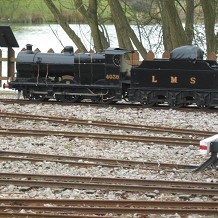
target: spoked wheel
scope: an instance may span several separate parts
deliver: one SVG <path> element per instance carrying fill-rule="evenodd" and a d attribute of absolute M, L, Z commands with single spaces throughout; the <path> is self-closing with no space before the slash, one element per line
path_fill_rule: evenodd
<path fill-rule="evenodd" d="M 201 109 L 205 108 L 206 109 L 210 109 L 214 107 L 207 104 L 201 104 L 196 106 Z"/>
<path fill-rule="evenodd" d="M 47 101 L 50 99 L 45 96 L 47 95 L 41 94 L 35 94 L 31 96 L 30 99 L 30 100 L 41 101 Z"/>
<path fill-rule="evenodd" d="M 55 97 L 56 101 L 61 101 L 61 95 L 57 95 L 56 93 Z"/>
<path fill-rule="evenodd" d="M 141 105 L 144 107 L 149 107 L 147 108 L 155 106 L 157 104 L 154 102 L 141 102 Z"/>
<path fill-rule="evenodd" d="M 112 91 L 110 89 L 109 91 L 108 89 L 107 94 L 100 96 L 99 96 L 101 99 L 101 103 L 108 104 L 115 103 L 114 99 L 115 97 Z"/>
<path fill-rule="evenodd" d="M 91 98 L 91 101 L 94 103 L 102 103 L 102 97 L 100 96 L 95 96 Z"/>
<path fill-rule="evenodd" d="M 29 90 L 23 90 L 22 95 L 23 93 L 23 98 L 26 99 L 32 100 L 31 99 Z"/>
<path fill-rule="evenodd" d="M 205 108 L 205 105 L 203 104 L 197 104 L 197 108 L 201 109 L 199 108 Z"/>
<path fill-rule="evenodd" d="M 75 95 L 58 95 L 54 97 L 56 98 L 56 100 L 68 103 L 72 103 L 79 102 L 79 97 L 81 96 Z"/>
<path fill-rule="evenodd" d="M 101 97 L 99 96 L 93 96 L 91 99 L 91 101 L 94 103 L 98 103 L 96 104 L 102 103 Z"/>
<path fill-rule="evenodd" d="M 106 95 L 108 96 L 103 96 L 103 102 L 104 104 L 108 104 L 115 103 L 115 101 L 113 101 L 114 97 L 115 96 Z"/>
<path fill-rule="evenodd" d="M 106 96 L 97 96 L 94 98 L 92 98 L 92 102 L 104 104 L 107 104 L 114 103 L 113 98 L 114 100 L 113 96 L 111 99 L 111 97 L 107 98 Z"/>
<path fill-rule="evenodd" d="M 143 107 L 152 107 L 156 105 L 156 102 L 154 101 L 152 101 L 148 99 L 145 99 L 140 102 Z"/>
<path fill-rule="evenodd" d="M 183 107 L 185 105 L 182 103 L 171 103 L 169 104 L 170 108 L 173 108 L 174 109 Z"/>
<path fill-rule="evenodd" d="M 114 99 L 113 101 L 114 97 L 114 96 L 107 94 L 109 95 L 96 96 L 92 97 L 91 100 L 92 102 L 102 104 L 106 104 L 115 103 Z"/>

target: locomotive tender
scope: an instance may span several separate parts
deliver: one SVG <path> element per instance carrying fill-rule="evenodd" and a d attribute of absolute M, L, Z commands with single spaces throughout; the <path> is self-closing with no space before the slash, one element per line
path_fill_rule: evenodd
<path fill-rule="evenodd" d="M 218 106 L 218 65 L 216 61 L 203 60 L 203 51 L 199 48 L 195 46 L 183 46 L 173 50 L 170 54 L 170 59 L 168 60 L 164 59 L 148 61 L 144 60 L 140 66 L 132 70 L 131 79 L 131 86 L 128 92 L 128 97 L 130 101 L 137 101 L 147 106 L 151 106 L 167 102 L 172 108 L 186 106 L 194 104 L 200 107 L 211 107 Z"/>
<path fill-rule="evenodd" d="M 123 99 L 149 107 L 160 104 L 167 103 L 173 108 L 195 104 L 200 107 L 211 107 L 218 106 L 218 65 L 216 61 L 203 60 L 203 51 L 199 48 L 195 46 L 184 46 L 174 49 L 170 54 L 170 59 L 165 59 L 143 60 L 139 66 L 133 67 L 128 63 L 128 58 L 132 51 L 125 50 L 118 48 L 109 48 L 102 53 L 76 54 L 71 46 L 65 47 L 63 53 L 37 53 L 32 51 L 32 45 L 28 44 L 26 50 L 19 53 L 16 60 L 17 75 L 16 80 L 10 82 L 10 88 L 15 89 L 23 93 L 23 98 L 38 100 L 45 100 L 54 98 L 59 101 L 68 102 L 78 102 L 84 99 L 89 99 L 94 102 L 103 103 L 110 103 L 119 101 Z"/>

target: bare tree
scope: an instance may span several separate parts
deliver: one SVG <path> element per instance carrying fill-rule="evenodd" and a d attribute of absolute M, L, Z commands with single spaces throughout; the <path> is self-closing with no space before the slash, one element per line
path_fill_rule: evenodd
<path fill-rule="evenodd" d="M 63 29 L 75 44 L 80 51 L 83 52 L 88 52 L 84 45 L 80 39 L 73 30 L 72 30 L 64 17 L 51 0 L 44 0 L 45 3 L 52 13 L 57 21 Z"/>
<path fill-rule="evenodd" d="M 122 7 L 121 9 L 116 6 L 117 2 L 112 0 L 110 2 L 110 0 L 108 1 L 110 6 L 111 12 L 111 16 L 114 23 L 118 40 L 119 46 L 119 47 L 124 48 L 131 50 L 133 50 L 134 49 L 131 41 L 129 37 L 128 36 L 128 29 L 125 27 L 124 22 L 126 21 L 122 20 L 125 18 L 117 15 L 121 13 L 121 12 L 118 11 L 122 11 Z"/>
<path fill-rule="evenodd" d="M 168 21 L 167 9 L 166 11 L 164 8 L 163 1 L 159 1 L 159 4 L 161 15 L 162 30 L 163 34 L 163 43 L 165 51 L 171 51 L 173 48 L 174 47 L 171 39 L 170 24 Z"/>
<path fill-rule="evenodd" d="M 216 6 L 217 2 L 216 0 L 209 0 L 211 1 L 205 0 L 200 0 L 204 15 L 204 20 L 206 37 L 207 51 L 208 56 L 211 52 L 215 52 L 216 50 L 216 46 L 215 31 L 216 10 Z"/>
<path fill-rule="evenodd" d="M 185 12 L 184 10 L 186 16 L 185 27 L 185 31 L 187 38 L 187 42 L 188 44 L 192 44 L 193 39 L 194 35 L 194 10 L 195 8 L 194 1 L 186 0 L 186 7 Z"/>
<path fill-rule="evenodd" d="M 131 27 L 127 19 L 121 6 L 119 1 L 109 0 L 108 1 L 109 5 L 110 5 L 112 16 L 116 29 L 119 41 L 123 46 L 126 46 L 124 48 L 128 49 L 132 49 L 132 44 L 130 44 L 130 39 L 136 47 L 137 49 L 144 59 L 146 59 L 147 50 L 144 48 L 142 44 L 137 37 L 135 33 Z"/>
<path fill-rule="evenodd" d="M 94 46 L 96 52 L 103 51 L 103 45 L 101 41 L 100 31 L 98 27 L 99 26 L 97 12 L 98 1 L 96 0 L 89 0 L 89 4 L 87 9 L 86 9 L 82 0 L 74 0 L 74 3 L 77 9 L 85 19 L 89 26 L 90 26 L 92 38 L 93 38 Z"/>
<path fill-rule="evenodd" d="M 160 3 L 162 15 L 162 21 L 163 29 L 165 32 L 165 40 L 170 40 L 170 43 L 164 43 L 168 45 L 167 46 L 168 50 L 171 50 L 177 47 L 188 44 L 188 41 L 187 36 L 184 29 L 182 25 L 182 23 L 177 11 L 175 4 L 175 0 L 166 0 L 162 1 L 160 0 Z"/>
<path fill-rule="evenodd" d="M 146 23 L 155 21 L 160 22 L 162 26 L 163 42 L 165 50 L 170 51 L 175 48 L 184 45 L 191 45 L 196 36 L 194 36 L 194 18 L 197 6 L 201 5 L 203 10 L 205 27 L 207 49 L 208 53 L 215 50 L 216 43 L 214 30 L 215 28 L 216 13 L 218 0 L 198 0 L 194 1 L 188 0 L 146 0 L 147 9 L 146 16 L 147 16 Z M 146 59 L 147 52 L 141 42 L 141 38 L 136 36 L 135 32 L 131 27 L 126 14 L 128 11 L 128 3 L 133 2 L 130 0 L 121 1 L 115 0 L 106 0 L 110 7 L 111 17 L 115 26 L 117 36 L 120 48 L 131 49 L 135 46 L 143 58 Z M 109 44 L 104 42 L 106 37 L 100 29 L 103 20 L 107 20 L 108 18 L 101 19 L 99 14 L 106 9 L 102 7 L 101 1 L 93 0 L 74 0 L 74 3 L 77 9 L 86 21 L 90 27 L 95 49 L 97 51 L 102 51 Z M 88 52 L 80 39 L 69 26 L 64 17 L 51 0 L 44 0 L 44 1 L 58 22 L 80 50 L 83 52 Z M 144 0 L 137 0 L 137 7 L 143 4 Z M 146 13 L 142 9 L 140 12 L 140 17 L 143 18 L 142 13 Z M 180 18 L 179 9 L 182 9 L 182 15 Z M 146 36 L 149 42 L 149 32 Z M 136 15 L 134 19 L 138 19 Z M 184 22 L 186 26 L 182 26 Z M 152 10 L 149 9 L 153 6 Z M 157 4 L 159 7 L 159 11 L 157 6 Z"/>

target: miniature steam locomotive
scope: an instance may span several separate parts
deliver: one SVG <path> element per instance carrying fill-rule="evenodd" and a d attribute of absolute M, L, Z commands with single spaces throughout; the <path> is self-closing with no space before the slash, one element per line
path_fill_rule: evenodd
<path fill-rule="evenodd" d="M 69 46 L 65 47 L 63 53 L 36 53 L 32 51 L 32 45 L 28 44 L 26 50 L 22 51 L 18 54 L 16 63 L 17 73 L 16 80 L 10 83 L 10 87 L 23 92 L 23 97 L 28 99 L 41 100 L 47 100 L 51 98 L 55 98 L 59 101 L 70 102 L 78 102 L 84 99 L 90 99 L 95 102 L 102 102 L 106 103 L 119 101 L 130 85 L 130 72 L 131 66 L 124 61 L 125 54 L 129 53 L 129 51 L 118 49 L 113 49 L 109 48 L 103 53 L 99 53 L 77 54 L 73 52 L 73 47 Z"/>
<path fill-rule="evenodd" d="M 211 107 L 218 106 L 218 65 L 216 61 L 203 60 L 203 51 L 199 48 L 195 46 L 184 46 L 174 49 L 170 54 L 170 59 L 165 59 L 143 60 L 139 66 L 133 68 L 128 59 L 132 52 L 118 48 L 109 48 L 102 53 L 76 54 L 71 46 L 65 47 L 63 53 L 37 53 L 32 51 L 32 46 L 28 44 L 26 50 L 22 51 L 18 54 L 16 63 L 17 73 L 16 80 L 10 82 L 10 88 L 15 89 L 23 93 L 24 98 L 35 100 L 46 100 L 55 98 L 56 100 L 66 102 L 78 102 L 84 99 L 88 99 L 94 102 L 103 103 L 110 103 L 120 101 L 123 99 L 149 107 L 160 104 L 168 104 L 172 107 L 180 107 L 194 104 L 200 107 Z"/>

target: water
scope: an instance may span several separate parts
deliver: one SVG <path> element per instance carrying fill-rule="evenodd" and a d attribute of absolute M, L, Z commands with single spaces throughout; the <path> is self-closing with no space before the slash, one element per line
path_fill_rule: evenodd
<path fill-rule="evenodd" d="M 23 25 L 11 26 L 11 27 L 20 47 L 15 49 L 16 55 L 22 48 L 26 47 L 26 44 L 32 44 L 34 49 L 39 48 L 43 52 L 47 52 L 51 48 L 56 52 L 61 52 L 63 48 L 62 44 L 65 46 L 70 45 L 77 49 L 75 45 L 72 41 L 58 24 L 50 24 L 52 25 L 45 24 L 40 25 L 26 25 L 28 26 Z M 70 26 L 81 39 L 88 51 L 94 48 L 89 26 L 84 24 L 83 25 L 75 24 L 71 24 Z M 144 47 L 149 50 L 153 47 L 154 48 L 157 44 L 159 40 L 160 36 L 158 33 L 160 30 L 160 28 L 155 28 L 157 32 L 149 30 L 152 29 L 156 26 L 149 26 L 145 29 L 147 29 L 147 34 L 149 34 L 149 38 L 148 40 L 145 32 L 142 33 L 144 37 L 142 37 L 142 42 Z M 110 41 L 110 47 L 118 47 L 118 43 L 115 29 L 114 25 L 107 25 L 106 28 L 109 35 Z M 139 35 L 136 27 L 132 26 L 137 36 Z"/>
<path fill-rule="evenodd" d="M 63 48 L 63 46 L 67 46 L 69 45 L 73 46 L 76 51 L 76 47 L 75 45 L 72 41 L 58 24 L 52 24 L 50 25 L 46 24 L 42 24 L 44 25 L 24 26 L 20 26 L 12 27 L 16 38 L 21 48 L 26 47 L 24 46 L 28 43 L 32 44 L 34 48 L 38 48 L 43 52 L 47 52 L 51 47 L 56 52 L 61 52 Z M 93 49 L 93 43 L 91 39 L 90 33 L 90 29 L 88 25 L 76 25 L 71 25 L 71 27 L 81 39 L 87 49 L 88 50 Z M 116 47 L 118 42 L 114 42 L 115 36 L 111 37 L 112 42 Z M 108 26 L 110 32 L 114 32 L 113 27 L 114 26 Z"/>

